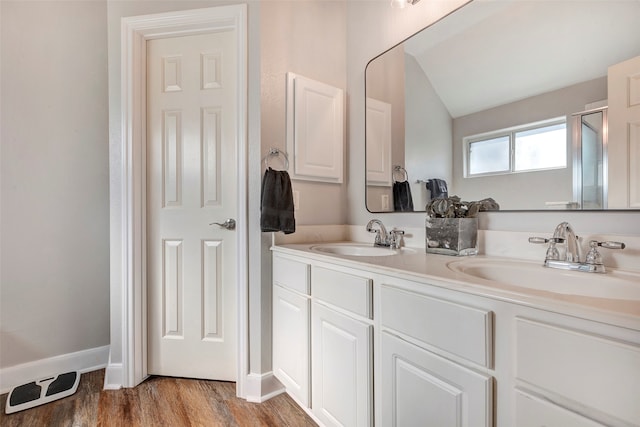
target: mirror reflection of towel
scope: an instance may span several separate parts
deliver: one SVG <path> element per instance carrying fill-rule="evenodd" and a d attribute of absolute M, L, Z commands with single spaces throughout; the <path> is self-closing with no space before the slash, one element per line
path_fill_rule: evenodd
<path fill-rule="evenodd" d="M 282 231 L 286 234 L 290 234 L 295 232 L 295 225 L 293 195 L 291 183 L 289 175 L 286 171 L 278 171 L 269 167 L 265 172 L 262 183 L 261 198 L 261 220 L 260 218 L 261 231 L 266 232 L 273 232 Z"/>
<path fill-rule="evenodd" d="M 448 198 L 448 190 L 446 181 L 442 179 L 438 179 L 434 178 L 435 179 L 429 179 L 426 183 L 426 188 L 430 191 L 431 195 L 431 199 L 442 198 Z"/>
<path fill-rule="evenodd" d="M 410 186 L 408 181 L 404 181 L 400 182 L 396 181 L 393 184 L 393 196 L 394 210 L 402 212 L 414 210 Z"/>

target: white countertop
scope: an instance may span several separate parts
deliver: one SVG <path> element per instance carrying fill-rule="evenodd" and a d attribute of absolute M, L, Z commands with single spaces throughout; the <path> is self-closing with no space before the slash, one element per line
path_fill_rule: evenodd
<path fill-rule="evenodd" d="M 279 253 L 300 256 L 316 261 L 349 267 L 373 273 L 383 274 L 475 295 L 509 302 L 554 312 L 624 327 L 640 331 L 640 300 L 630 300 L 572 295 L 522 287 L 481 279 L 457 272 L 447 267 L 451 263 L 466 259 L 481 260 L 495 260 L 501 258 L 484 256 L 464 257 L 455 257 L 433 254 L 426 254 L 423 249 L 416 249 L 416 253 L 410 253 L 394 256 L 359 256 L 337 255 L 310 250 L 316 243 L 301 243 L 297 244 L 273 245 L 272 250 Z M 535 261 L 519 261 L 536 265 Z M 515 261 L 504 258 L 505 263 Z M 596 274 L 594 273 L 575 273 L 579 274 Z"/>

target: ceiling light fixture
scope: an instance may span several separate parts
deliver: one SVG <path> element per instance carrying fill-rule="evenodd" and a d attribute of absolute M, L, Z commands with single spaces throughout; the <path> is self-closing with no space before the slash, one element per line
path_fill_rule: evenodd
<path fill-rule="evenodd" d="M 391 6 L 395 8 L 404 8 L 407 4 L 412 5 L 414 5 L 420 1 L 421 0 L 391 0 Z"/>

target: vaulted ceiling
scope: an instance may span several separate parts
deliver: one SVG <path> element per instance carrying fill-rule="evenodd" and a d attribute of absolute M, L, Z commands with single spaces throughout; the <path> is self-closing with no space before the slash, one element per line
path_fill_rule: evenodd
<path fill-rule="evenodd" d="M 458 117 L 607 75 L 607 66 L 640 55 L 640 0 L 476 0 L 405 42 L 405 52 L 415 57 L 453 117 Z"/>

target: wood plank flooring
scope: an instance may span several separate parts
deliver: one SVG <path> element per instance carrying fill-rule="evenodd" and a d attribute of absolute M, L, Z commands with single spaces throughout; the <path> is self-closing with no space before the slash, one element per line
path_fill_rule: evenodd
<path fill-rule="evenodd" d="M 316 426 L 312 419 L 286 394 L 279 395 L 261 404 L 250 403 L 235 396 L 235 383 L 160 377 L 153 377 L 133 389 L 103 390 L 104 370 L 82 374 L 77 392 L 72 396 L 34 408 L 8 415 L 4 413 L 7 395 L 0 396 L 0 427 L 79 426 L 120 426 L 127 427 L 176 426 L 222 426 L 254 427 L 262 426 L 293 427 Z"/>

